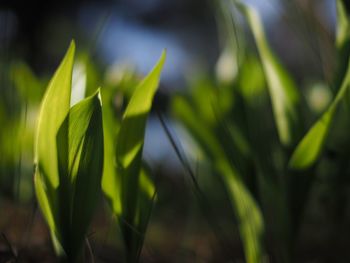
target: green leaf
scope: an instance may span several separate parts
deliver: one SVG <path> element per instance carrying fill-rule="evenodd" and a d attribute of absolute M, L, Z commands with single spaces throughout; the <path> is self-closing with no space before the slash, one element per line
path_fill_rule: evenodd
<path fill-rule="evenodd" d="M 73 63 L 74 59 L 75 46 L 74 42 L 72 42 L 64 58 L 49 84 L 41 105 L 38 122 L 38 126 L 36 140 L 35 161 L 45 173 L 47 181 L 53 187 L 57 187 L 59 181 L 58 177 L 57 158 L 57 152 L 53 149 L 56 149 L 56 134 L 68 113 L 70 106 L 71 87 Z M 49 147 L 52 150 L 48 150 Z"/>
<path fill-rule="evenodd" d="M 207 123 L 202 120 L 202 118 L 198 118 L 197 112 L 193 109 L 193 105 L 181 96 L 175 96 L 172 101 L 172 110 L 175 117 L 176 118 L 181 121 L 181 122 L 191 134 L 204 152 L 210 159 L 213 159 L 220 154 L 223 154 L 219 143 L 215 137 L 213 133 L 208 126 Z"/>
<path fill-rule="evenodd" d="M 137 220 L 136 219 L 137 225 L 138 230 L 139 228 L 140 233 L 144 233 L 147 227 L 150 215 L 155 197 L 156 190 L 152 175 L 151 174 L 151 170 L 146 163 L 143 163 L 140 174 L 139 183 L 139 197 L 138 208 L 139 212 Z"/>
<path fill-rule="evenodd" d="M 306 169 L 310 167 L 314 164 L 321 153 L 329 132 L 333 119 L 335 113 L 341 100 L 342 100 L 346 93 L 350 84 L 350 60 L 349 60 L 346 74 L 342 84 L 335 98 L 329 107 L 326 111 L 320 118 L 311 128 L 308 132 L 303 138 L 293 153 L 291 158 L 289 162 L 289 168 L 297 170 L 302 170 Z"/>
<path fill-rule="evenodd" d="M 125 111 L 119 132 L 117 140 L 116 158 L 118 170 L 123 179 L 122 196 L 122 207 L 123 213 L 127 219 L 132 219 L 135 213 L 136 200 L 135 195 L 135 191 L 138 185 L 138 178 L 140 173 L 142 152 L 143 147 L 145 130 L 148 113 L 150 112 L 153 99 L 159 84 L 160 75 L 165 59 L 165 52 L 163 52 L 162 56 L 157 64 L 150 74 L 144 79 L 136 89 Z"/>
<path fill-rule="evenodd" d="M 86 231 L 92 218 L 93 213 L 100 193 L 100 183 L 103 165 L 103 141 L 102 114 L 100 97 L 100 93 L 98 90 L 95 94 L 81 101 L 71 108 L 65 120 L 62 124 L 57 134 L 57 149 L 59 161 L 59 174 L 60 184 L 55 194 L 58 198 L 59 214 L 58 213 L 59 233 L 57 239 L 69 260 L 74 260 L 80 255 L 80 251 L 84 241 Z"/>
<path fill-rule="evenodd" d="M 20 61 L 15 63 L 11 67 L 11 74 L 13 77 L 13 81 L 20 95 L 22 100 L 33 103 L 33 102 L 37 102 L 41 99 L 43 91 L 45 87 L 42 81 L 36 77 L 27 64 Z"/>
<path fill-rule="evenodd" d="M 232 206 L 236 215 L 239 230 L 244 249 L 245 259 L 247 263 L 265 262 L 265 253 L 263 245 L 264 228 L 264 224 L 261 210 L 249 191 L 243 182 L 235 168 L 231 165 L 223 158 L 219 158 L 216 162 L 216 168 L 220 173 L 227 189 Z"/>
<path fill-rule="evenodd" d="M 300 127 L 301 121 L 298 109 L 300 101 L 300 96 L 294 82 L 286 70 L 279 61 L 271 49 L 266 38 L 261 19 L 256 10 L 236 0 L 234 0 L 238 7 L 243 13 L 247 20 L 255 40 L 261 59 L 263 68 L 267 82 L 272 104 L 274 116 L 278 132 L 279 138 L 282 144 L 286 146 L 290 146 L 294 144 L 299 137 L 300 133 Z"/>
<path fill-rule="evenodd" d="M 120 123 L 114 115 L 113 108 L 114 94 L 113 90 L 109 89 L 103 89 L 102 92 L 103 109 L 104 143 L 104 168 L 102 182 L 102 188 L 105 195 L 111 207 L 113 212 L 117 215 L 121 215 L 121 198 L 120 194 L 121 190 L 121 177 L 117 174 L 116 163 L 116 144 L 117 132 L 118 132 Z"/>
<path fill-rule="evenodd" d="M 53 207 L 53 204 L 57 202 L 56 201 L 52 195 L 51 196 L 50 200 L 47 193 L 48 189 L 48 188 L 44 182 L 43 178 L 47 176 L 41 173 L 43 172 L 40 173 L 38 168 L 35 169 L 34 180 L 34 185 L 37 199 L 42 212 L 45 219 L 51 231 L 51 233 L 56 234 L 57 232 L 57 228 L 55 220 L 56 220 L 55 216 L 57 212 L 55 211 L 56 207 Z M 51 191 L 53 191 L 52 188 Z"/>
<path fill-rule="evenodd" d="M 71 171 L 70 176 L 74 189 L 71 212 L 72 223 L 71 227 L 71 231 L 73 235 L 71 239 L 73 250 L 78 250 L 84 241 L 85 235 L 93 215 L 96 206 L 99 200 L 101 189 L 100 185 L 103 167 L 103 138 L 102 115 L 100 95 L 98 90 L 94 95 L 82 101 L 72 108 L 70 112 L 69 139 L 70 152 L 69 156 Z M 78 150 L 74 153 L 73 149 Z"/>
<path fill-rule="evenodd" d="M 254 107 L 259 99 L 264 98 L 266 92 L 265 85 L 265 78 L 261 64 L 256 56 L 251 54 L 247 54 L 244 61 L 243 61 L 240 69 L 240 73 L 238 77 L 238 87 L 239 91 L 243 98 L 245 102 L 249 106 Z"/>
<path fill-rule="evenodd" d="M 121 123 L 116 125 L 112 115 L 111 108 L 107 106 L 103 107 L 103 112 L 105 120 L 104 125 L 105 129 L 104 133 L 105 137 L 105 164 L 102 185 L 103 190 L 111 206 L 114 213 L 118 216 L 125 244 L 127 262 L 137 262 L 139 257 L 152 205 L 155 188 L 153 183 L 149 176 L 146 175 L 142 162 L 142 154 L 146 124 L 147 119 L 152 105 L 153 99 L 158 87 L 161 71 L 165 61 L 166 54 L 164 50 L 160 59 L 157 64 L 144 80 L 137 86 L 132 96 L 124 113 Z M 109 100 L 110 94 L 104 93 L 103 100 Z M 116 136 L 114 130 L 120 125 L 118 134 Z"/>
<path fill-rule="evenodd" d="M 342 0 L 337 0 L 336 5 L 337 3 L 337 33 L 336 37 L 337 59 L 337 65 L 335 77 L 334 82 L 335 90 L 336 92 L 340 88 L 343 81 L 347 72 L 348 63 L 348 59 L 350 55 L 350 21 L 349 19 L 350 15 L 349 10 L 346 9 L 345 2 Z M 349 107 L 350 104 L 350 94 L 347 94 L 346 102 Z"/>
<path fill-rule="evenodd" d="M 40 108 L 35 144 L 35 162 L 36 166 L 35 177 L 35 185 L 38 202 L 49 225 L 51 230 L 55 232 L 58 231 L 57 226 L 57 215 L 58 211 L 57 202 L 57 198 L 55 194 L 59 184 L 58 163 L 56 141 L 56 135 L 60 127 L 67 115 L 69 110 L 71 89 L 72 72 L 75 49 L 75 44 L 72 42 L 65 56 L 49 84 Z"/>
<path fill-rule="evenodd" d="M 140 172 L 139 180 L 138 193 L 138 200 L 136 212 L 134 219 L 134 222 L 131 229 L 130 225 L 126 225 L 124 221 L 121 221 L 121 225 L 124 236 L 125 244 L 128 250 L 126 255 L 127 259 L 127 262 L 138 262 L 141 252 L 147 228 L 151 214 L 154 202 L 156 195 L 156 190 L 154 182 L 151 176 L 151 171 L 147 165 L 144 162 Z"/>
<path fill-rule="evenodd" d="M 223 181 L 232 205 L 233 210 L 235 213 L 243 245 L 246 261 L 250 263 L 263 262 L 265 253 L 263 247 L 264 225 L 262 215 L 260 208 L 243 181 L 241 175 L 236 168 L 228 159 L 232 157 L 226 154 L 224 148 L 220 143 L 219 139 L 215 130 L 210 129 L 210 125 L 201 119 L 190 103 L 182 97 L 178 96 L 173 99 L 172 107 L 175 115 L 187 129 L 201 148 L 211 162 L 213 166 L 219 173 Z M 226 140 L 226 144 L 231 143 Z"/>
<path fill-rule="evenodd" d="M 344 46 L 348 44 L 350 40 L 350 28 L 349 15 L 345 7 L 344 2 L 343 0 L 338 0 L 336 1 L 337 9 L 337 24 L 336 45 L 339 50 L 340 50 L 344 48 Z"/>

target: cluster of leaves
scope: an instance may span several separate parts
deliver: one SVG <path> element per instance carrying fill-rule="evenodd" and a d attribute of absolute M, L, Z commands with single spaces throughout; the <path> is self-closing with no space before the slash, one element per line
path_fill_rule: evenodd
<path fill-rule="evenodd" d="M 98 200 L 99 190 L 99 182 L 102 174 L 103 164 L 103 146 L 102 113 L 99 92 L 83 100 L 71 107 L 71 86 L 75 47 L 73 42 L 65 57 L 50 83 L 43 99 L 39 115 L 35 151 L 35 175 L 34 180 L 37 199 L 50 228 L 56 251 L 61 256 L 73 262 L 78 258 L 88 225 L 92 217 L 94 209 Z"/>
<path fill-rule="evenodd" d="M 302 96 L 293 79 L 269 46 L 259 14 L 251 7 L 235 0 L 223 8 L 224 18 L 229 17 L 228 12 L 234 8 L 234 12 L 239 13 L 244 17 L 249 27 L 256 45 L 258 56 L 242 46 L 235 37 L 235 32 L 228 32 L 230 54 L 237 64 L 231 67 L 236 68 L 237 74 L 229 83 L 215 82 L 205 79 L 196 83 L 188 95 L 179 95 L 174 98 L 172 107 L 174 115 L 185 127 L 197 144 L 214 173 L 219 174 L 231 203 L 239 231 L 247 262 L 266 262 L 270 256 L 279 262 L 293 262 L 293 253 L 304 209 L 313 180 L 326 157 L 323 153 L 325 148 L 336 150 L 337 160 L 343 163 L 350 155 L 339 145 L 348 145 L 349 138 L 336 134 L 333 124 L 336 120 L 343 127 L 349 124 L 345 106 L 348 102 L 348 88 L 350 84 L 349 47 L 349 16 L 341 0 L 337 0 L 338 18 L 338 28 L 336 44 L 339 54 L 338 70 L 335 74 L 334 89 L 336 93 L 332 102 L 314 124 L 307 131 L 305 118 L 302 114 L 301 108 L 306 108 Z M 228 30 L 235 30 L 230 26 Z"/>
<path fill-rule="evenodd" d="M 161 70 L 165 60 L 165 52 L 155 68 L 135 89 L 133 93 L 121 120 L 113 116 L 114 105 L 110 105 L 114 93 L 107 89 L 94 91 L 92 95 L 84 99 L 86 91 L 86 83 L 72 84 L 75 46 L 73 41 L 64 58 L 50 82 L 42 101 L 38 120 L 35 144 L 35 175 L 34 179 L 36 195 L 41 209 L 50 229 L 55 250 L 61 259 L 68 262 L 79 262 L 84 260 L 82 251 L 89 225 L 99 200 L 100 193 L 102 188 L 111 205 L 113 214 L 118 218 L 124 241 L 127 262 L 137 262 L 139 257 L 149 217 L 155 194 L 155 188 L 150 176 L 150 171 L 142 161 L 142 152 L 146 121 L 151 107 L 153 98 L 158 86 Z"/>

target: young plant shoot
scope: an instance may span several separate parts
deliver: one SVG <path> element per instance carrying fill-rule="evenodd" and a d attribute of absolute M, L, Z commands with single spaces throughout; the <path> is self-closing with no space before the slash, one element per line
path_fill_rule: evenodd
<path fill-rule="evenodd" d="M 101 101 L 99 89 L 94 94 L 80 101 L 71 108 L 72 73 L 74 61 L 75 45 L 73 41 L 65 56 L 50 82 L 43 98 L 39 115 L 35 144 L 35 173 L 34 177 L 36 196 L 44 217 L 49 226 L 56 253 L 62 262 L 83 262 L 83 248 L 87 231 L 100 195 L 100 183 L 103 167 L 103 135 Z"/>

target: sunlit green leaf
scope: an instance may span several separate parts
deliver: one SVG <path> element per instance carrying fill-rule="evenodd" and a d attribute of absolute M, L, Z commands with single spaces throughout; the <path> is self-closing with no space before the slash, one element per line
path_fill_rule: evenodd
<path fill-rule="evenodd" d="M 55 194 L 58 196 L 59 209 L 59 224 L 60 234 L 57 238 L 67 256 L 70 260 L 75 259 L 79 256 L 80 250 L 82 245 L 100 193 L 100 182 L 102 174 L 103 162 L 103 145 L 102 114 L 100 96 L 99 90 L 93 95 L 81 101 L 71 108 L 69 113 L 60 128 L 57 134 L 57 149 L 59 161 L 59 174 L 60 184 Z"/>
<path fill-rule="evenodd" d="M 136 89 L 125 111 L 118 136 L 117 141 L 116 159 L 118 168 L 118 172 L 122 173 L 123 181 L 122 193 L 123 213 L 130 220 L 129 216 L 135 214 L 135 207 L 136 203 L 134 190 L 137 189 L 139 173 L 141 166 L 141 161 L 145 130 L 147 118 L 152 104 L 153 98 L 158 87 L 160 75 L 165 59 L 165 51 L 158 63 L 152 71 L 141 83 Z"/>
<path fill-rule="evenodd" d="M 59 182 L 57 162 L 56 141 L 56 136 L 57 132 L 67 115 L 70 107 L 71 85 L 75 46 L 74 42 L 72 42 L 63 60 L 49 84 L 41 105 L 38 122 L 38 126 L 36 140 L 35 161 L 39 168 L 39 172 L 43 171 L 45 181 L 50 184 L 50 187 L 57 188 Z"/>
<path fill-rule="evenodd" d="M 41 105 L 37 127 L 35 154 L 36 171 L 35 172 L 35 184 L 38 202 L 49 225 L 51 230 L 57 234 L 58 214 L 57 196 L 54 196 L 59 184 L 58 160 L 57 155 L 56 136 L 58 131 L 69 111 L 71 88 L 71 84 L 75 46 L 74 42 L 72 42 L 64 58 L 49 84 Z"/>
<path fill-rule="evenodd" d="M 101 190 L 100 183 L 102 175 L 103 163 L 103 141 L 102 116 L 100 96 L 99 91 L 96 94 L 82 101 L 72 108 L 70 113 L 69 138 L 69 145 L 70 153 L 74 148 L 78 151 L 69 155 L 71 172 L 70 170 L 70 176 L 74 190 L 71 212 L 72 223 L 71 230 L 73 236 L 71 239 L 72 244 L 77 247 L 76 250 L 79 250 L 79 246 L 83 243 L 87 229 L 91 220 L 96 206 L 99 200 Z"/>
<path fill-rule="evenodd" d="M 103 111 L 104 142 L 104 169 L 102 181 L 102 188 L 105 195 L 112 209 L 115 214 L 120 215 L 121 213 L 121 198 L 120 194 L 121 190 L 121 177 L 117 174 L 116 163 L 116 139 L 120 124 L 113 112 L 113 108 L 114 94 L 113 90 L 109 89 L 105 89 L 102 91 Z"/>
<path fill-rule="evenodd" d="M 142 159 L 142 154 L 146 124 L 147 119 L 152 105 L 153 99 L 159 85 L 160 76 L 165 60 L 166 55 L 164 51 L 158 63 L 148 75 L 135 89 L 124 113 L 121 123 L 116 126 L 120 126 L 117 136 L 113 129 L 116 127 L 110 107 L 104 107 L 104 117 L 106 121 L 103 126 L 107 129 L 104 133 L 105 135 L 105 164 L 102 185 L 103 190 L 114 212 L 118 217 L 122 232 L 126 251 L 126 258 L 127 262 L 137 262 L 140 255 L 144 237 L 149 218 L 149 214 L 152 208 L 155 189 L 154 184 L 143 168 Z M 104 93 L 104 99 L 109 100 L 109 93 Z"/>

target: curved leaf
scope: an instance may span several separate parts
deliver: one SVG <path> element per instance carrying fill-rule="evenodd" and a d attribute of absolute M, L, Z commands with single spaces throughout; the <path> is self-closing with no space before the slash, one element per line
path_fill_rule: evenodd
<path fill-rule="evenodd" d="M 36 168 L 35 175 L 35 188 L 39 204 L 49 225 L 56 253 L 65 260 L 72 262 L 80 259 L 82 246 L 84 242 L 86 231 L 93 215 L 100 191 L 100 182 L 103 165 L 103 137 L 101 104 L 99 90 L 92 96 L 81 101 L 70 109 L 73 64 L 75 47 L 73 41 L 66 55 L 53 77 L 48 87 L 41 106 L 37 131 L 35 155 Z"/>
<path fill-rule="evenodd" d="M 335 88 L 336 92 L 340 88 L 343 81 L 347 72 L 348 63 L 348 59 L 350 55 L 350 19 L 349 21 L 350 13 L 346 8 L 344 0 L 336 0 L 337 10 L 337 31 L 336 37 L 337 59 L 337 65 L 334 83 Z M 350 104 L 350 93 L 345 97 L 347 97 L 346 102 L 349 107 Z"/>
<path fill-rule="evenodd" d="M 261 19 L 256 10 L 238 1 L 234 0 L 237 5 L 247 19 L 249 25 L 253 35 L 260 55 L 263 68 L 266 77 L 272 104 L 274 116 L 278 132 L 279 138 L 282 144 L 286 146 L 290 146 L 294 144 L 299 137 L 301 129 L 301 119 L 298 109 L 300 101 L 300 96 L 294 82 L 285 68 L 284 68 L 270 48 L 266 38 Z"/>
<path fill-rule="evenodd" d="M 115 137 L 113 129 L 116 128 L 109 107 L 104 108 L 104 115 L 106 122 L 104 123 L 105 131 L 105 164 L 102 185 L 103 190 L 109 201 L 114 213 L 118 216 L 124 240 L 124 244 L 126 249 L 126 258 L 127 262 L 137 262 L 142 247 L 144 236 L 148 222 L 153 200 L 155 188 L 149 176 L 145 176 L 145 172 L 142 166 L 142 154 L 146 124 L 147 119 L 152 105 L 153 99 L 158 87 L 161 72 L 165 61 L 166 55 L 164 50 L 157 64 L 144 80 L 137 86 L 124 113 L 117 136 Z M 115 139 L 116 141 L 116 150 L 114 151 Z M 108 94 L 104 94 L 105 98 L 108 99 Z"/>
<path fill-rule="evenodd" d="M 144 136 L 147 118 L 151 109 L 152 101 L 158 87 L 161 72 L 165 59 L 165 52 L 163 52 L 162 56 L 157 64 L 150 74 L 141 82 L 134 92 L 124 114 L 121 124 L 117 140 L 116 158 L 118 171 L 121 175 L 123 179 L 122 196 L 122 207 L 123 213 L 127 219 L 131 219 L 135 213 L 135 207 L 136 203 L 135 192 L 138 186 L 138 178 L 140 173 L 141 165 L 142 150 L 144 141 Z"/>
<path fill-rule="evenodd" d="M 72 42 L 64 58 L 49 84 L 41 105 L 37 128 L 35 156 L 35 161 L 45 172 L 46 178 L 52 187 L 57 187 L 59 182 L 58 175 L 57 161 L 56 142 L 56 135 L 60 127 L 67 115 L 70 107 L 71 85 L 75 46 L 74 42 Z"/>
<path fill-rule="evenodd" d="M 349 44 L 350 38 L 350 29 L 349 14 L 348 14 L 343 0 L 338 0 L 336 1 L 337 9 L 337 30 L 336 41 L 336 45 L 339 50 L 343 49 L 345 45 Z"/>
<path fill-rule="evenodd" d="M 43 212 L 44 216 L 50 227 L 51 231 L 58 232 L 57 226 L 58 222 L 58 209 L 57 198 L 55 192 L 59 184 L 58 160 L 56 142 L 56 135 L 60 127 L 67 115 L 69 110 L 71 89 L 71 84 L 75 46 L 73 40 L 65 56 L 49 84 L 42 102 L 39 115 L 35 145 L 35 162 L 36 168 L 34 180 L 37 197 L 40 206 Z"/>
<path fill-rule="evenodd" d="M 72 236 L 71 240 L 74 251 L 79 251 L 80 247 L 83 243 L 85 235 L 93 215 L 96 206 L 99 200 L 101 189 L 100 185 L 103 166 L 103 138 L 102 115 L 100 95 L 98 90 L 94 95 L 85 99 L 72 108 L 70 114 L 70 124 L 69 129 L 70 149 L 76 149 L 79 151 L 69 155 L 70 162 L 72 168 L 70 176 L 74 189 L 71 211 L 71 216 L 72 220 L 71 227 Z"/>
<path fill-rule="evenodd" d="M 341 86 L 335 98 L 325 113 L 321 117 L 312 127 L 308 132 L 303 138 L 293 153 L 291 158 L 289 162 L 289 167 L 293 169 L 300 170 L 306 169 L 314 164 L 321 153 L 331 126 L 333 119 L 335 113 L 337 109 L 340 102 L 345 95 L 347 91 L 350 84 L 350 59 L 349 59 L 347 71 L 345 77 Z"/>

